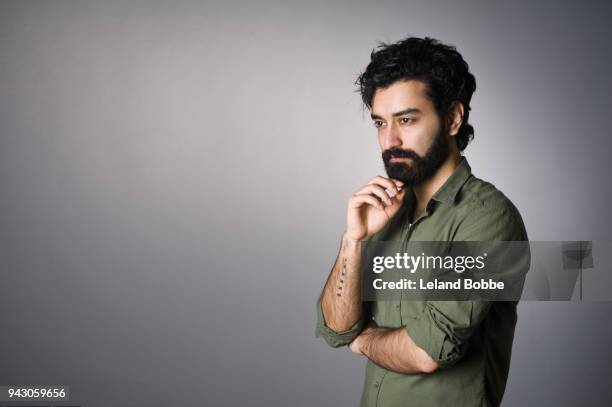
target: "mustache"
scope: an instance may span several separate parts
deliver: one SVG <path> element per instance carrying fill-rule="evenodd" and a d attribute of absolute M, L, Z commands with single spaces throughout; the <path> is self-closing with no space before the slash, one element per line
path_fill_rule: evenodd
<path fill-rule="evenodd" d="M 392 148 L 384 151 L 382 154 L 383 161 L 387 163 L 389 162 L 391 158 L 410 158 L 417 161 L 420 157 L 417 153 L 412 150 L 405 150 L 397 148 Z"/>

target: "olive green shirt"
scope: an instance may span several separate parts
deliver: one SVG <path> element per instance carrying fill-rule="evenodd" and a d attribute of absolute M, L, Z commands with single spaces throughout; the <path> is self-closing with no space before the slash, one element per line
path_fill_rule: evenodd
<path fill-rule="evenodd" d="M 349 344 L 371 320 L 381 327 L 405 328 L 413 341 L 436 361 L 440 368 L 429 374 L 402 374 L 383 368 L 368 359 L 360 407 L 497 406 L 501 403 L 508 374 L 514 330 L 517 319 L 516 302 L 498 301 L 380 301 L 364 302 L 362 317 L 351 329 L 343 332 L 335 332 L 325 325 L 320 296 L 317 302 L 317 318 L 316 337 L 322 337 L 332 348 Z M 402 207 L 385 227 L 370 240 L 394 241 L 527 241 L 527 235 L 521 216 L 511 201 L 491 184 L 474 176 L 466 158 L 462 157 L 460 164 L 429 202 L 424 213 L 410 225 L 409 216 L 416 202 L 413 190 L 408 187 Z"/>

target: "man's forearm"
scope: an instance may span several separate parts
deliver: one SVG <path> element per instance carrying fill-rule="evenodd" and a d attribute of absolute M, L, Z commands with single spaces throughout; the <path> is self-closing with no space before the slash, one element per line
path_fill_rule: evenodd
<path fill-rule="evenodd" d="M 350 239 L 343 235 L 340 251 L 333 268 L 323 290 L 322 300 L 321 302 L 323 315 L 327 326 L 338 333 L 349 329 L 362 317 L 360 263 L 361 265 L 361 242 L 359 241 Z"/>
<path fill-rule="evenodd" d="M 363 354 L 375 363 L 389 370 L 404 374 L 425 373 L 430 373 L 436 370 L 438 366 L 434 360 L 423 350 L 416 345 L 404 327 L 400 328 L 377 328 L 368 328 L 355 340 L 359 342 L 359 348 Z"/>

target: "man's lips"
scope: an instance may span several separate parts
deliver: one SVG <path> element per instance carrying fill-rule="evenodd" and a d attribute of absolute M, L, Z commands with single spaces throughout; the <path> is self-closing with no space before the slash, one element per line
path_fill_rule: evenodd
<path fill-rule="evenodd" d="M 394 162 L 402 162 L 400 161 L 411 159 L 408 157 L 396 157 L 394 156 L 390 158 L 389 162 L 393 163 Z"/>

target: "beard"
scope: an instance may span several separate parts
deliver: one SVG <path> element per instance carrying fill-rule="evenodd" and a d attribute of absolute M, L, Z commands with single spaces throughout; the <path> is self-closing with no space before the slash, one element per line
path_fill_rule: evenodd
<path fill-rule="evenodd" d="M 446 133 L 442 127 L 424 156 L 420 156 L 412 150 L 405 150 L 397 148 L 392 148 L 384 151 L 382 156 L 386 171 L 388 176 L 403 182 L 406 186 L 413 186 L 418 185 L 433 176 L 446 160 L 450 153 L 446 138 Z M 390 163 L 390 158 L 409 158 L 412 160 L 408 163 L 400 162 Z"/>

